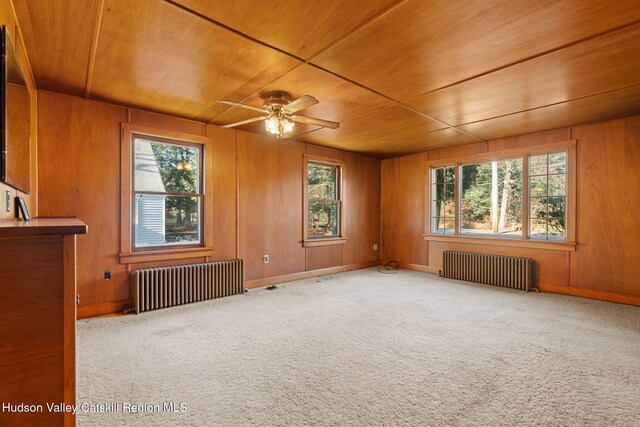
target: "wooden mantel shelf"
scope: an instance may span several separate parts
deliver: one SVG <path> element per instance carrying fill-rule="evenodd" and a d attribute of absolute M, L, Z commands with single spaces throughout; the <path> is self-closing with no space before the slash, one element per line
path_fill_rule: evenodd
<path fill-rule="evenodd" d="M 15 237 L 23 237 L 43 235 L 59 235 L 86 234 L 88 230 L 88 226 L 83 222 L 76 218 L 35 218 L 30 221 L 14 220 L 0 221 L 0 238 Z"/>

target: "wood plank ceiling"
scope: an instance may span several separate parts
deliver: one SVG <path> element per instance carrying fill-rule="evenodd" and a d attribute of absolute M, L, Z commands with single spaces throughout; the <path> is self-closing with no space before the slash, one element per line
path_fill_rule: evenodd
<path fill-rule="evenodd" d="M 251 112 L 215 103 L 225 99 L 261 106 L 260 93 L 281 89 L 296 97 L 310 93 L 321 102 L 300 113 L 341 122 L 338 130 L 298 124 L 292 138 L 305 142 L 384 157 L 437 149 L 640 113 L 640 2 L 636 0 L 605 2 L 601 0 L 366 0 L 279 0 L 265 1 L 189 0 L 13 0 L 39 89 L 71 94 L 217 124 L 225 124 L 255 116 Z M 251 132 L 264 132 L 262 123 L 240 127 Z"/>

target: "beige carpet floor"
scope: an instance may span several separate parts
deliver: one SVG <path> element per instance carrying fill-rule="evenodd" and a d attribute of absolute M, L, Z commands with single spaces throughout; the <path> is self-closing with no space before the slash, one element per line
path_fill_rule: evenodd
<path fill-rule="evenodd" d="M 530 293 L 442 279 L 430 274 L 408 271 L 388 276 L 369 269 L 284 284 L 274 291 L 260 289 L 241 295 L 133 316 L 94 318 L 78 322 L 78 400 L 88 405 L 115 403 L 158 405 L 159 411 L 140 414 L 125 411 L 100 413 L 80 412 L 77 419 L 80 426 L 117 425 L 323 426 L 414 425 L 447 426 L 640 426 L 640 308 L 559 295 Z M 163 402 L 183 403 L 185 412 L 163 412 Z"/>

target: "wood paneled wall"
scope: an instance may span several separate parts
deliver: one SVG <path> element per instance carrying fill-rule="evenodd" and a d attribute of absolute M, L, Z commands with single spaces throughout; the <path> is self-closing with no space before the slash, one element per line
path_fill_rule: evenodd
<path fill-rule="evenodd" d="M 302 144 L 293 142 L 283 143 L 274 138 L 268 139 L 256 134 L 238 132 L 239 215 L 238 219 L 239 231 L 239 257 L 247 261 L 246 280 L 251 280 L 274 276 L 279 276 L 305 271 L 305 251 L 302 245 L 302 194 L 303 178 L 301 162 L 306 147 Z M 270 263 L 266 264 L 261 260 L 266 253 L 270 256 Z"/>
<path fill-rule="evenodd" d="M 39 170 L 38 185 L 41 216 L 76 215 L 89 225 L 89 234 L 78 237 L 78 291 L 80 295 L 79 315 L 84 316 L 120 310 L 124 303 L 130 303 L 128 273 L 131 269 L 178 263 L 201 262 L 206 258 L 122 265 L 119 258 L 120 214 L 120 123 L 125 122 L 208 137 L 206 181 L 205 185 L 212 189 L 212 198 L 206 201 L 205 229 L 213 249 L 212 259 L 241 258 L 245 260 L 247 285 L 251 287 L 326 272 L 362 267 L 378 263 L 380 253 L 372 247 L 380 242 L 380 160 L 349 153 L 215 126 L 50 92 L 38 91 Z M 348 201 L 347 205 L 348 239 L 346 244 L 321 248 L 303 248 L 302 243 L 302 210 L 303 156 L 307 152 L 344 161 Z M 104 270 L 111 270 L 112 280 L 104 280 Z M 271 256 L 268 265 L 263 262 L 263 255 Z"/>
<path fill-rule="evenodd" d="M 435 271 L 442 266 L 442 253 L 445 249 L 532 257 L 538 262 L 535 276 L 542 290 L 574 294 L 626 302 L 640 303 L 640 262 L 640 216 L 637 211 L 640 187 L 640 115 L 627 118 L 485 142 L 455 148 L 384 160 L 381 167 L 382 179 L 382 260 L 396 259 L 409 268 Z M 425 207 L 426 161 L 455 157 L 462 158 L 469 155 L 566 140 L 577 139 L 577 171 L 576 252 L 531 248 L 513 248 L 483 244 L 434 241 L 423 241 Z"/>
<path fill-rule="evenodd" d="M 638 209 L 640 205 L 640 116 L 572 128 L 572 136 L 578 140 L 578 206 L 577 239 L 579 243 L 576 252 L 571 258 L 571 286 L 636 295 L 640 295 L 640 215 Z"/>
<path fill-rule="evenodd" d="M 119 264 L 120 172 L 120 153 L 119 148 L 120 122 L 127 119 L 127 109 L 96 102 L 88 102 L 80 98 L 54 95 L 39 90 L 38 95 L 39 124 L 38 131 L 42 144 L 38 145 L 39 170 L 38 179 L 39 215 L 44 216 L 76 216 L 88 224 L 89 234 L 78 237 L 77 282 L 81 305 L 102 303 L 118 300 L 129 300 L 129 291 L 127 277 L 127 266 Z M 104 281 L 104 270 L 110 270 L 113 278 L 109 281 Z"/>
<path fill-rule="evenodd" d="M 0 25 L 6 25 L 8 33 L 14 44 L 19 63 L 24 75 L 31 98 L 31 132 L 30 136 L 31 152 L 31 157 L 30 161 L 31 169 L 30 180 L 31 194 L 26 194 L 3 183 L 0 183 L 0 220 L 13 219 L 15 214 L 15 209 L 13 199 L 10 212 L 6 212 L 5 205 L 5 197 L 6 191 L 10 191 L 11 197 L 20 196 L 25 198 L 32 217 L 37 215 L 38 211 L 36 192 L 37 166 L 37 101 L 35 85 L 29 62 L 12 4 L 10 0 L 0 0 Z"/>

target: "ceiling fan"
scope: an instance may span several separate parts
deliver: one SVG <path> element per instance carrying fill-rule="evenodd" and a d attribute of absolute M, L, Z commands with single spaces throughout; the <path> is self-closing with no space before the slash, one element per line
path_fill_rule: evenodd
<path fill-rule="evenodd" d="M 270 92 L 262 95 L 261 98 L 265 101 L 262 108 L 226 100 L 221 100 L 217 102 L 258 112 L 264 115 L 261 116 L 221 126 L 227 128 L 229 128 L 260 121 L 265 121 L 265 127 L 268 132 L 274 135 L 278 138 L 285 136 L 291 133 L 296 123 L 302 123 L 335 129 L 339 127 L 339 123 L 295 114 L 298 111 L 316 104 L 319 102 L 314 96 L 306 95 L 292 101 L 289 94 L 285 92 Z"/>

